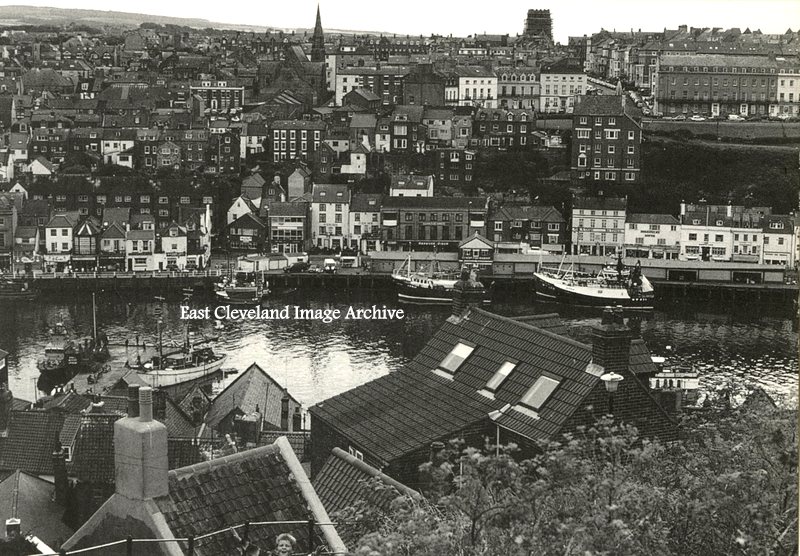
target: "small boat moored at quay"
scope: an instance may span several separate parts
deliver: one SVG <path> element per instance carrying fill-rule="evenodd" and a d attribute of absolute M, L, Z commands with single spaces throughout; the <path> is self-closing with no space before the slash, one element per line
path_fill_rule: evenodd
<path fill-rule="evenodd" d="M 30 284 L 27 280 L 10 278 L 0 278 L 0 301 L 12 300 L 23 301 L 34 300 L 37 296 L 37 292 L 31 288 Z"/>
<path fill-rule="evenodd" d="M 414 303 L 441 304 L 449 304 L 453 302 L 457 283 L 461 276 L 461 271 L 443 271 L 439 268 L 436 259 L 432 259 L 430 266 L 426 269 L 411 271 L 411 258 L 410 254 L 406 261 L 399 267 L 392 272 L 392 281 L 397 289 L 399 301 Z M 480 294 L 483 303 L 491 303 L 491 290 L 484 287 L 482 283 L 475 281 L 480 289 Z"/>

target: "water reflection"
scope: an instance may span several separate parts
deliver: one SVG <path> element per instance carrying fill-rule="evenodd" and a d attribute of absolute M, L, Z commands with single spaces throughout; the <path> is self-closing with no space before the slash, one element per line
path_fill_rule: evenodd
<path fill-rule="evenodd" d="M 224 330 L 214 330 L 214 320 L 197 323 L 195 337 L 218 337 L 214 349 L 229 354 L 228 366 L 242 370 L 255 361 L 307 406 L 395 370 L 414 357 L 451 312 L 448 307 L 398 305 L 391 292 L 354 293 L 316 292 L 310 295 L 289 295 L 270 302 L 278 305 L 293 304 L 312 309 L 383 306 L 406 309 L 407 317 L 401 321 L 365 321 L 341 320 L 326 324 L 319 321 L 267 321 L 227 323 Z M 739 307 L 724 314 L 718 308 L 693 305 L 671 305 L 654 312 L 634 316 L 628 324 L 644 338 L 653 354 L 667 356 L 669 363 L 693 365 L 702 373 L 703 385 L 711 388 L 731 379 L 763 387 L 772 394 L 795 395 L 798 382 L 795 324 L 786 315 L 752 307 Z M 60 317 L 76 335 L 92 334 L 91 296 L 72 295 L 60 297 L 47 297 L 30 304 L 5 306 L 0 311 L 0 348 L 9 352 L 10 386 L 17 396 L 33 400 L 38 372 L 35 365 L 48 341 L 47 331 Z M 106 330 L 112 344 L 138 338 L 153 347 L 157 342 L 156 321 L 161 313 L 165 345 L 181 342 L 186 329 L 180 318 L 180 302 L 177 297 L 162 303 L 150 296 L 128 297 L 108 292 L 97 294 L 98 324 Z M 590 328 L 599 321 L 601 312 L 507 298 L 493 304 L 492 310 L 505 316 L 557 312 L 566 320 L 572 336 L 579 341 L 590 342 Z M 214 305 L 212 298 L 193 301 L 194 306 Z"/>

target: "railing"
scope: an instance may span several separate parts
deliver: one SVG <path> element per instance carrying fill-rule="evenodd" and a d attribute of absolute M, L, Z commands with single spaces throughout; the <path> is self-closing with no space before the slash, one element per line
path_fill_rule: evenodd
<path fill-rule="evenodd" d="M 201 271 L 115 271 L 79 272 L 73 272 L 69 273 L 59 272 L 32 271 L 32 277 L 35 279 L 67 279 L 74 278 L 85 279 L 108 278 L 178 278 L 183 277 L 190 278 L 213 277 L 227 276 L 227 271 L 216 269 L 209 269 Z"/>
<path fill-rule="evenodd" d="M 346 554 L 346 551 L 332 551 L 323 546 L 317 547 L 315 539 L 314 526 L 335 526 L 339 523 L 329 522 L 316 522 L 312 520 L 286 520 L 281 521 L 246 522 L 242 524 L 231 526 L 201 535 L 167 539 L 135 539 L 129 536 L 125 539 L 79 549 L 67 550 L 62 549 L 57 552 L 53 552 L 28 556 L 64 556 L 87 553 L 116 546 L 120 547 L 125 546 L 125 555 L 132 556 L 134 544 L 156 543 L 161 544 L 186 542 L 187 546 L 185 553 L 188 556 L 194 556 L 195 550 L 195 543 L 204 539 L 230 532 L 240 539 L 242 547 L 248 543 L 250 527 L 276 525 L 304 525 L 308 526 L 309 544 L 309 551 L 316 555 L 325 555 Z M 241 536 L 236 530 L 243 529 Z"/>

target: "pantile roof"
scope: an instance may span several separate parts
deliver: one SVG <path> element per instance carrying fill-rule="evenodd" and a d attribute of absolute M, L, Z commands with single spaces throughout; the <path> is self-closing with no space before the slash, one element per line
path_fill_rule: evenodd
<path fill-rule="evenodd" d="M 309 500 L 297 482 L 302 478 L 293 476 L 293 467 L 277 443 L 174 470 L 169 473 L 169 494 L 154 499 L 171 533 L 177 537 L 197 536 L 249 521 L 304 520 L 309 518 Z M 289 531 L 298 541 L 297 550 L 308 551 L 310 545 L 307 525 L 291 525 L 250 527 L 248 541 L 266 550 L 277 534 Z M 223 533 L 196 540 L 194 548 L 198 556 L 236 553 L 241 543 L 230 533 Z M 318 527 L 315 531 L 315 546 L 325 542 Z"/>
<path fill-rule="evenodd" d="M 541 317 L 542 327 L 536 327 L 536 319 L 525 322 L 497 315 L 478 309 L 471 309 L 465 316 L 449 318 L 414 359 L 404 368 L 317 404 L 310 409 L 313 418 L 319 418 L 375 458 L 388 462 L 487 419 L 490 412 L 500 412 L 495 422 L 500 426 L 530 439 L 547 439 L 559 433 L 600 381 L 597 365 L 592 366 L 592 347 L 550 331 L 557 328 L 551 315 Z M 519 405 L 522 398 L 543 375 L 560 382 L 534 418 Z M 475 347 L 449 379 L 435 371 L 459 342 Z M 516 365 L 495 388 L 492 396 L 479 393 L 508 361 Z M 646 347 L 641 343 L 631 347 L 637 366 L 643 369 L 646 365 Z"/>
<path fill-rule="evenodd" d="M 33 411 L 12 411 L 8 429 L 8 434 L 0 451 L 0 468 L 14 470 L 19 469 L 37 475 L 53 475 L 52 455 L 58 444 L 65 417 L 63 413 L 54 411 Z"/>
<path fill-rule="evenodd" d="M 369 502 L 384 510 L 388 510 L 392 501 L 399 496 L 405 495 L 415 498 L 422 498 L 419 493 L 386 475 L 379 470 L 354 457 L 340 448 L 334 447 L 323 467 L 314 478 L 313 485 L 324 506 L 329 513 L 341 510 L 353 505 L 359 501 Z M 378 490 L 371 488 L 368 483 L 375 478 L 390 488 Z"/>

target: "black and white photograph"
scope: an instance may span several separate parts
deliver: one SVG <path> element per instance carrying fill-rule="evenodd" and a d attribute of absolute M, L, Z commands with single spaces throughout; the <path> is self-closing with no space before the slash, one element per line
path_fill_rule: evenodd
<path fill-rule="evenodd" d="M 99 0 L 0 0 L 0 556 L 796 556 L 798 552 L 798 394 L 800 219 L 800 7 L 795 0 L 503 0 L 495 3 L 407 0 L 399 4 L 358 0 L 111 2 Z"/>

